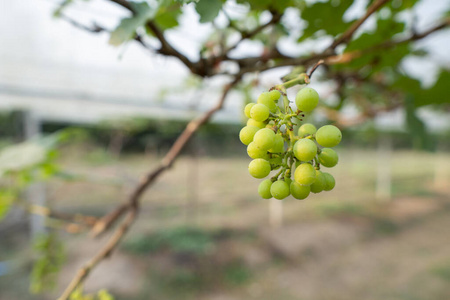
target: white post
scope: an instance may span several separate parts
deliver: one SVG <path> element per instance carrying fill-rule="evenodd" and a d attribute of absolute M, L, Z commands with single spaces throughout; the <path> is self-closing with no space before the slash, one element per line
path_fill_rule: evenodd
<path fill-rule="evenodd" d="M 27 140 L 41 136 L 41 121 L 35 113 L 31 111 L 26 111 L 23 118 L 24 126 L 24 134 L 25 140 Z M 40 182 L 35 182 L 30 185 L 27 189 L 25 193 L 27 201 L 30 205 L 34 205 L 45 206 L 46 200 L 46 192 L 44 183 Z M 34 214 L 30 214 L 30 230 L 32 239 L 46 231 L 45 226 L 45 218 L 42 216 Z"/>
<path fill-rule="evenodd" d="M 448 176 L 447 169 L 447 165 L 445 159 L 446 158 L 444 154 L 445 154 L 444 148 L 442 142 L 438 142 L 436 149 L 436 151 L 433 156 L 434 156 L 434 185 L 435 189 L 439 190 L 446 187 L 446 184 L 447 186 L 450 179 L 446 177 Z"/>
<path fill-rule="evenodd" d="M 271 199 L 269 201 L 269 221 L 270 227 L 275 228 L 279 228 L 282 226 L 283 220 L 283 200 Z"/>
<path fill-rule="evenodd" d="M 376 200 L 384 202 L 390 201 L 392 196 L 391 189 L 392 182 L 391 167 L 392 144 L 392 140 L 391 136 L 387 135 L 382 135 L 378 141 L 378 153 L 377 170 L 376 193 Z"/>

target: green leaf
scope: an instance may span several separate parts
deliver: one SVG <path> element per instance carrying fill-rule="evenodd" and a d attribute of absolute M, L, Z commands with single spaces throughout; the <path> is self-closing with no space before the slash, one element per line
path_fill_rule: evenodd
<path fill-rule="evenodd" d="M 344 66 L 335 66 L 339 69 L 351 67 L 353 69 L 358 70 L 366 66 L 371 66 L 371 73 L 378 71 L 385 67 L 394 67 L 398 65 L 404 57 L 411 53 L 409 44 L 402 44 L 388 49 L 382 49 L 365 54 L 360 57 L 353 60 Z M 374 32 L 368 32 L 364 33 L 354 40 L 349 43 L 344 52 L 349 52 L 357 50 L 363 50 L 382 43 L 393 38 L 394 35 L 403 32 L 405 28 L 405 24 L 389 18 L 390 19 L 377 19 L 377 26 Z"/>
<path fill-rule="evenodd" d="M 399 77 L 392 87 L 396 90 L 400 90 L 406 93 L 408 93 L 414 96 L 414 101 L 413 103 L 415 107 L 437 104 L 437 105 L 450 103 L 450 96 L 448 92 L 448 88 L 450 80 L 450 70 L 441 70 L 441 71 L 434 85 L 429 88 L 425 89 L 421 87 L 420 81 L 415 79 L 404 76 Z"/>
<path fill-rule="evenodd" d="M 150 19 L 154 17 L 155 10 L 151 9 L 149 5 L 145 2 L 135 3 L 137 2 L 129 2 L 132 6 L 135 13 L 132 17 L 123 18 L 120 23 L 116 28 L 110 35 L 109 44 L 116 46 L 118 46 L 134 37 L 136 29 L 142 26 Z"/>
<path fill-rule="evenodd" d="M 34 242 L 34 249 L 38 252 L 39 256 L 33 267 L 31 278 L 30 289 L 32 293 L 39 293 L 45 290 L 50 290 L 55 287 L 56 283 L 57 275 L 65 260 L 64 244 L 59 240 L 57 235 L 53 233 L 38 236 Z"/>
<path fill-rule="evenodd" d="M 32 167 L 37 165 L 45 160 L 47 156 L 46 148 L 36 143 L 30 142 L 26 142 L 10 146 L 3 150 L 0 154 L 0 176 L 9 171 L 17 171 Z"/>
<path fill-rule="evenodd" d="M 16 198 L 16 194 L 11 191 L 12 190 L 8 190 L 4 189 L 6 190 L 0 190 L 0 220 L 1 220 L 5 217 L 14 201 Z"/>
<path fill-rule="evenodd" d="M 411 94 L 406 97 L 405 101 L 406 115 L 406 123 L 408 128 L 414 144 L 414 148 L 431 150 L 433 144 L 431 140 L 430 136 L 427 132 L 425 124 L 416 114 L 416 108 L 414 105 L 415 100 L 413 95 Z"/>
<path fill-rule="evenodd" d="M 201 0 L 197 2 L 196 6 L 196 10 L 197 12 L 200 16 L 200 22 L 203 23 L 210 22 L 214 20 L 218 15 L 222 7 L 222 2 L 219 0 Z"/>
<path fill-rule="evenodd" d="M 352 5 L 353 1 L 345 0 L 338 1 L 318 2 L 307 7 L 301 12 L 301 16 L 308 24 L 304 30 L 302 36 L 298 39 L 298 43 L 306 39 L 321 32 L 329 35 L 336 36 L 346 30 L 351 22 L 346 22 L 343 20 L 343 16 L 347 9 Z"/>
<path fill-rule="evenodd" d="M 176 27 L 179 23 L 178 22 L 178 18 L 181 14 L 180 4 L 174 4 L 170 2 L 172 4 L 166 5 L 160 5 L 160 6 L 154 18 L 154 20 L 159 26 L 162 30 L 164 30 Z"/>
<path fill-rule="evenodd" d="M 183 4 L 195 3 L 199 2 L 199 0 L 177 0 L 175 1 Z"/>

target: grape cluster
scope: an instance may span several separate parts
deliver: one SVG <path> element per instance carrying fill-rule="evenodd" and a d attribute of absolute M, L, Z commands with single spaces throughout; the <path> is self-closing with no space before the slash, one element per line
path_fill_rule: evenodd
<path fill-rule="evenodd" d="M 335 179 L 330 173 L 320 171 L 321 166 L 329 168 L 334 167 L 338 162 L 338 155 L 332 148 L 340 143 L 342 136 L 341 131 L 333 125 L 326 125 L 318 129 L 311 123 L 302 124 L 295 133 L 293 128 L 296 124 L 300 125 L 305 113 L 310 113 L 318 104 L 320 95 L 313 89 L 305 86 L 297 94 L 295 100 L 297 110 L 293 110 L 285 93 L 285 89 L 276 89 L 260 94 L 256 103 L 250 103 L 245 106 L 244 112 L 248 120 L 246 125 L 241 130 L 239 135 L 241 142 L 247 146 L 247 154 L 253 159 L 248 166 L 249 174 L 256 178 L 265 178 L 274 170 L 279 170 L 274 176 L 261 182 L 258 188 L 259 195 L 265 199 L 275 198 L 281 200 L 291 195 L 297 199 L 305 199 L 309 194 L 332 190 L 335 185 Z"/>

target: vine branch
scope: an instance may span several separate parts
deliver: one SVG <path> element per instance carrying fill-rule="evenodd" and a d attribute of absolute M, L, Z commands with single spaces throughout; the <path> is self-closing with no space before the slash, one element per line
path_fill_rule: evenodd
<path fill-rule="evenodd" d="M 140 183 L 134 190 L 128 199 L 126 203 L 120 206 L 110 214 L 101 219 L 99 223 L 94 227 L 94 231 L 97 235 L 111 226 L 122 215 L 127 212 L 127 216 L 113 234 L 101 250 L 79 270 L 68 286 L 64 291 L 58 300 L 67 300 L 71 294 L 87 277 L 93 268 L 110 255 L 117 246 L 137 216 L 139 208 L 139 201 L 142 195 L 161 174 L 172 166 L 184 147 L 198 129 L 203 125 L 208 122 L 213 115 L 222 108 L 227 96 L 230 91 L 241 79 L 241 77 L 235 77 L 233 81 L 226 85 L 216 105 L 200 117 L 189 122 L 185 129 L 177 139 L 161 162 L 160 166 L 155 169 L 142 178 Z"/>

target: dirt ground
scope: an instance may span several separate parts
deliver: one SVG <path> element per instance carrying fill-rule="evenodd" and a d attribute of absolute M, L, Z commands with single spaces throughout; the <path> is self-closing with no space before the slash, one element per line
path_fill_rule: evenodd
<path fill-rule="evenodd" d="M 269 225 L 270 201 L 258 199 L 256 191 L 258 182 L 247 174 L 248 160 L 243 158 L 183 158 L 146 193 L 139 219 L 120 249 L 92 273 L 85 287 L 88 292 L 106 288 L 119 299 L 199 299 L 203 300 L 272 299 L 320 300 L 377 299 L 444 300 L 450 298 L 450 154 L 433 154 L 413 152 L 395 152 L 390 159 L 392 182 L 392 199 L 382 201 L 376 199 L 376 182 L 379 158 L 375 152 L 347 149 L 342 153 L 338 167 L 328 170 L 336 177 L 337 185 L 335 190 L 300 201 L 291 198 L 283 201 L 283 225 L 277 229 Z M 53 181 L 48 188 L 49 203 L 60 210 L 98 215 L 108 211 L 123 199 L 141 174 L 156 164 L 157 157 L 127 156 L 118 161 L 107 158 L 94 160 L 90 157 L 73 155 L 71 159 L 63 158 L 62 165 L 72 172 L 84 175 L 85 179 L 74 182 Z M 54 299 L 78 268 L 100 248 L 106 237 L 95 241 L 83 235 L 74 237 L 63 233 L 63 237 L 67 242 L 67 261 L 60 275 L 56 291 L 42 296 L 27 296 L 26 290 L 28 263 L 6 275 L 0 276 L 0 300 L 31 299 Z M 154 234 L 185 227 L 194 228 L 207 233 L 207 245 L 196 252 L 189 250 L 177 250 L 177 243 L 157 249 L 145 249 L 145 241 L 154 239 Z M 26 238 L 1 238 L 20 250 L 4 252 L 4 260 L 30 259 L 30 252 L 25 250 Z M 15 226 L 15 235 L 26 237 L 26 225 Z M 128 245 L 138 238 L 139 253 L 130 251 Z"/>

